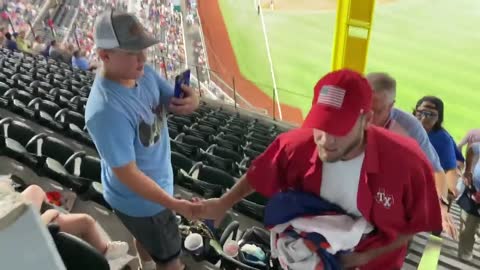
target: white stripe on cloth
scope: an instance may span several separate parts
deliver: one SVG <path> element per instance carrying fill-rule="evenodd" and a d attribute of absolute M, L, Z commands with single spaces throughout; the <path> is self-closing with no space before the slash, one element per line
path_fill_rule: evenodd
<path fill-rule="evenodd" d="M 345 215 L 324 215 L 326 216 L 304 217 L 294 219 L 289 222 L 275 226 L 271 230 L 271 240 L 272 254 L 278 254 L 275 249 L 277 241 L 278 235 L 286 230 L 290 225 L 298 232 L 313 233 L 311 232 L 317 233 L 323 236 L 331 246 L 327 251 L 332 254 L 335 254 L 339 251 L 352 249 L 358 244 L 364 234 L 371 232 L 374 227 L 363 218 L 353 219 L 352 217 Z"/>

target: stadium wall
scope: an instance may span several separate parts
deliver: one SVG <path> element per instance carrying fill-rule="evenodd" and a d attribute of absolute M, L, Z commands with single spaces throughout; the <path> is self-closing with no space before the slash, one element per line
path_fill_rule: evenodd
<path fill-rule="evenodd" d="M 201 21 L 205 39 L 206 47 L 210 68 L 219 74 L 222 80 L 232 87 L 235 86 L 236 91 L 249 102 L 256 107 L 266 109 L 271 116 L 275 112 L 275 116 L 278 120 L 278 111 L 275 111 L 275 104 L 272 99 L 253 83 L 245 78 L 241 73 L 235 57 L 234 51 L 229 38 L 228 33 L 220 8 L 218 0 L 198 1 L 198 10 Z M 283 121 L 300 124 L 303 120 L 302 113 L 300 109 L 287 105 L 281 103 L 281 108 L 283 116 Z M 235 85 L 233 85 L 233 78 L 235 78 Z M 256 11 L 252 7 L 252 12 Z"/>

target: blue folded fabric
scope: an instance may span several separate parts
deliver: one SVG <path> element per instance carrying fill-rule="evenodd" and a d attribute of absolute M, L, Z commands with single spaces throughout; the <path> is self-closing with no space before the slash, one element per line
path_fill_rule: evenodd
<path fill-rule="evenodd" d="M 348 215 L 345 211 L 337 205 L 327 201 L 314 194 L 296 191 L 289 191 L 276 194 L 270 199 L 265 209 L 264 218 L 264 223 L 267 228 L 272 228 L 278 225 L 286 223 L 296 218 L 303 217 L 325 215 Z M 294 239 L 303 239 L 315 247 L 314 252 L 318 255 L 322 262 L 325 270 L 338 270 L 342 269 L 339 261 L 336 255 L 331 254 L 323 247 L 330 246 L 323 236 L 317 233 L 309 233 L 303 232 L 299 233 L 291 228 L 284 230 L 283 236 L 288 236 Z"/>

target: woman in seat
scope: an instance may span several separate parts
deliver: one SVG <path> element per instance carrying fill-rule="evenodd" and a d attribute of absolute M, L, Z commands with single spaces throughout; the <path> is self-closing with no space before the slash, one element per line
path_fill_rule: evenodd
<path fill-rule="evenodd" d="M 61 231 L 77 236 L 87 242 L 104 255 L 107 260 L 112 260 L 124 256 L 128 251 L 129 246 L 126 242 L 116 241 L 107 241 L 103 239 L 96 226 L 96 222 L 90 215 L 84 214 L 64 214 L 54 209 L 48 209 L 40 215 L 44 223 L 47 224 L 54 222 L 59 225 Z M 41 211 L 42 207 L 46 201 L 46 193 L 38 185 L 29 185 L 21 194 L 26 200 L 31 202 L 38 211 Z"/>

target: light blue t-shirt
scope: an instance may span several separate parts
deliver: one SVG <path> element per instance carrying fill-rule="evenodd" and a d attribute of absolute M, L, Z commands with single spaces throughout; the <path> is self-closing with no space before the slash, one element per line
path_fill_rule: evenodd
<path fill-rule="evenodd" d="M 443 169 L 438 155 L 434 147 L 430 141 L 426 131 L 418 120 L 414 116 L 410 114 L 395 108 L 393 108 L 391 112 L 390 117 L 387 128 L 392 131 L 403 135 L 408 136 L 416 140 L 423 151 L 429 160 L 435 172 L 439 172 L 443 171 Z"/>
<path fill-rule="evenodd" d="M 145 66 L 144 75 L 138 80 L 135 88 L 127 88 L 98 74 L 95 79 L 86 106 L 85 119 L 87 128 L 101 157 L 101 174 L 105 200 L 114 208 L 127 215 L 137 217 L 145 217 L 154 215 L 162 211 L 164 207 L 158 204 L 142 198 L 128 188 L 118 180 L 113 172 L 112 168 L 124 166 L 134 160 L 141 171 L 152 179 L 169 194 L 173 195 L 173 174 L 171 165 L 170 146 L 166 117 L 166 110 L 168 102 L 173 95 L 173 87 L 156 73 L 151 67 Z"/>

